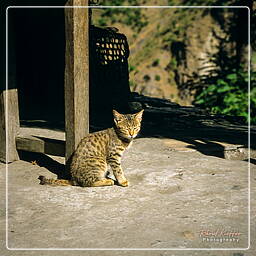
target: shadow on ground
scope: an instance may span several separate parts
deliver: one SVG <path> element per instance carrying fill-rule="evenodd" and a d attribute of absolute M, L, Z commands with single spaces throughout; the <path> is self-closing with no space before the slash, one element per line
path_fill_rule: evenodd
<path fill-rule="evenodd" d="M 236 117 L 215 115 L 211 115 L 204 110 L 198 108 L 181 106 L 168 100 L 149 97 L 133 93 L 131 99 L 132 105 L 138 107 L 133 112 L 137 111 L 143 108 L 145 109 L 140 137 L 149 138 L 163 138 L 174 139 L 186 143 L 188 148 L 194 149 L 203 154 L 221 158 L 225 158 L 225 144 L 237 146 L 237 148 L 248 148 L 248 126 L 242 122 L 241 117 Z M 101 130 L 111 126 L 112 124 L 111 116 L 98 113 L 97 115 L 93 114 L 90 123 L 90 132 Z M 52 123 L 44 122 L 23 121 L 22 125 L 34 127 L 47 128 L 64 131 L 62 125 Z M 252 150 L 256 150 L 256 129 L 251 127 L 251 142 L 250 146 Z M 54 165 L 53 172 L 57 174 L 57 170 Z M 252 159 L 250 163 L 254 163 L 254 159 Z"/>
<path fill-rule="evenodd" d="M 30 152 L 22 151 L 18 151 L 20 159 L 31 163 L 35 165 L 37 165 L 41 167 L 45 167 L 47 169 L 51 172 L 55 174 L 56 174 L 59 179 L 63 179 L 66 178 L 65 171 L 65 165 L 61 163 L 42 153 Z"/>
<path fill-rule="evenodd" d="M 183 107 L 165 100 L 152 98 L 139 95 L 135 95 L 135 99 L 142 104 L 142 106 L 146 108 L 143 121 L 143 125 L 140 137 L 149 137 L 173 139 L 190 144 L 186 147 L 197 150 L 203 154 L 223 158 L 225 158 L 225 145 L 234 145 L 233 148 L 248 148 L 248 126 L 241 121 L 240 117 L 223 116 L 217 115 L 212 115 L 201 109 L 193 107 Z M 256 149 L 256 129 L 251 129 L 251 149 Z"/>

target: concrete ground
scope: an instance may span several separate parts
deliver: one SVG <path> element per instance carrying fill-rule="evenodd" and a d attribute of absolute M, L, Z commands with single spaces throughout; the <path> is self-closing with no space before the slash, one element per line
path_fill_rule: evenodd
<path fill-rule="evenodd" d="M 63 158 L 51 158 L 47 156 L 29 155 L 24 155 L 21 160 L 9 164 L 7 173 L 5 164 L 0 164 L 1 200 L 0 221 L 1 241 L 0 256 L 61 255 L 147 255 L 151 256 L 192 255 L 209 255 L 252 256 L 256 255 L 255 216 L 255 207 L 256 169 L 255 164 L 240 160 L 231 160 L 200 152 L 188 143 L 168 138 L 138 138 L 124 156 L 123 165 L 126 175 L 130 182 L 130 186 L 125 188 L 119 186 L 95 188 L 67 187 L 55 187 L 39 185 L 38 176 L 57 177 L 54 173 L 61 172 Z M 248 191 L 248 166 L 250 166 L 251 202 L 251 237 L 249 238 L 248 221 Z M 8 217 L 6 218 L 5 189 L 6 174 L 7 180 Z M 6 220 L 7 224 L 8 243 L 9 251 L 5 246 Z M 248 249 L 248 239 L 252 241 L 250 249 Z M 31 164 L 32 160 L 36 160 L 37 165 Z M 114 251 L 108 249 L 119 249 Z"/>

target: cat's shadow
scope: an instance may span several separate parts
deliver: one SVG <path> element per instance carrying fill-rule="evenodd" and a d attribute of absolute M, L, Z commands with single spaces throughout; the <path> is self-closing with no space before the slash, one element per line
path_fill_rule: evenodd
<path fill-rule="evenodd" d="M 34 164 L 38 165 L 38 166 L 46 168 L 46 169 L 55 174 L 56 174 L 58 179 L 70 179 L 70 177 L 67 172 L 65 164 L 62 164 L 48 156 L 42 153 L 31 152 L 23 151 L 18 151 L 20 159 L 21 160 Z M 106 176 L 108 178 L 113 180 L 114 181 L 114 185 L 120 186 L 110 171 L 107 171 Z"/>
<path fill-rule="evenodd" d="M 18 151 L 20 159 L 30 163 L 35 164 L 41 167 L 43 167 L 47 169 L 51 172 L 57 175 L 58 179 L 63 179 L 68 178 L 65 169 L 65 164 L 61 164 L 61 163 L 42 153 L 31 152 L 23 151 Z"/>

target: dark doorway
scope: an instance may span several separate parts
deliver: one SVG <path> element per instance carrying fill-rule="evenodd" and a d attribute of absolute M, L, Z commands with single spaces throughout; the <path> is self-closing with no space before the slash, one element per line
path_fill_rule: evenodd
<path fill-rule="evenodd" d="M 10 8 L 8 12 L 9 24 L 13 24 L 8 29 L 10 43 L 9 44 L 9 53 L 14 52 L 15 57 L 10 60 L 13 64 L 9 66 L 16 69 L 15 76 L 15 84 L 18 89 L 20 117 L 21 124 L 43 127 L 64 129 L 64 88 L 65 66 L 65 17 L 64 8 L 29 8 Z M 107 29 L 102 29 L 91 26 L 90 32 L 90 123 L 94 126 L 106 128 L 112 125 L 112 108 L 122 112 L 129 111 L 128 104 L 130 94 L 128 66 L 129 47 L 125 36 L 121 34 L 112 32 Z M 109 49 L 99 49 L 98 44 L 102 45 L 105 43 L 117 48 Z M 108 65 L 102 64 L 102 57 L 108 57 Z"/>
<path fill-rule="evenodd" d="M 13 24 L 10 30 L 8 28 L 9 38 L 15 42 L 10 42 L 9 53 L 13 50 L 16 54 L 15 58 L 16 66 L 16 83 L 19 95 L 19 106 L 21 123 L 24 120 L 44 120 L 58 124 L 64 124 L 64 80 L 65 58 L 65 31 L 64 8 L 11 8 L 8 12 L 9 22 Z"/>

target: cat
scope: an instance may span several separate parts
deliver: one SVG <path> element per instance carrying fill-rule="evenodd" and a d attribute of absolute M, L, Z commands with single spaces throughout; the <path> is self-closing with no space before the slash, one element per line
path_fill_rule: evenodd
<path fill-rule="evenodd" d="M 71 176 L 71 180 L 57 179 L 48 179 L 43 176 L 39 176 L 40 184 L 57 185 L 69 185 L 87 187 L 110 186 L 115 184 L 114 180 L 108 177 L 107 166 L 109 164 L 112 170 L 118 185 L 125 187 L 129 185 L 129 183 L 125 176 L 121 166 L 121 158 L 124 151 L 132 144 L 132 140 L 137 136 L 140 130 L 143 110 L 135 114 L 121 114 L 114 110 L 113 109 L 114 127 L 97 132 L 91 133 L 83 138 L 68 162 L 68 169 Z"/>

